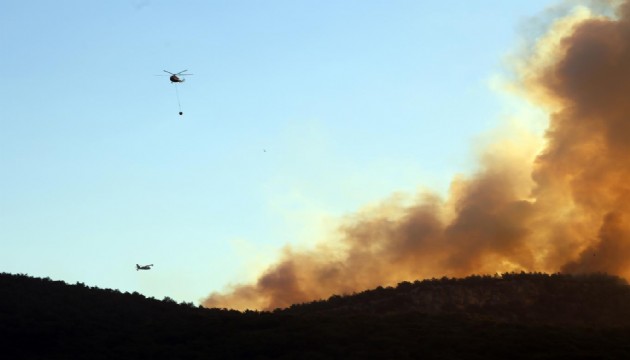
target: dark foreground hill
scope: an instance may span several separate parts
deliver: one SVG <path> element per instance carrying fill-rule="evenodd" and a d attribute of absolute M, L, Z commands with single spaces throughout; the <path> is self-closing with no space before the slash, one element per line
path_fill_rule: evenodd
<path fill-rule="evenodd" d="M 604 275 L 581 276 L 534 274 L 508 274 L 492 277 L 475 276 L 462 279 L 443 279 L 401 283 L 395 288 L 379 288 L 348 296 L 340 296 L 271 312 L 237 311 L 198 308 L 186 303 L 178 304 L 169 298 L 158 300 L 135 293 L 131 294 L 20 275 L 0 274 L 0 359 L 125 359 L 153 358 L 162 359 L 429 359 L 545 359 L 549 358 L 584 359 L 630 359 L 630 288 L 622 279 Z"/>

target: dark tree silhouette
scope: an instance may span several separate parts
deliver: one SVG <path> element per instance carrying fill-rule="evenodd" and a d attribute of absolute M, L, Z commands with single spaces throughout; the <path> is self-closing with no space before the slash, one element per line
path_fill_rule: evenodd
<path fill-rule="evenodd" d="M 627 341 L 630 335 L 630 289 L 623 279 L 602 274 L 575 275 L 528 273 L 512 273 L 492 276 L 473 276 L 462 279 L 445 278 L 401 283 L 394 287 L 381 287 L 351 295 L 336 295 L 326 299 L 268 312 L 200 308 L 190 303 L 179 304 L 169 297 L 159 300 L 134 293 L 90 287 L 82 283 L 71 285 L 61 282 L 22 275 L 0 274 L 0 358 L 12 359 L 135 359 L 148 357 L 175 359 L 343 359 L 490 358 L 629 358 L 630 352 Z"/>

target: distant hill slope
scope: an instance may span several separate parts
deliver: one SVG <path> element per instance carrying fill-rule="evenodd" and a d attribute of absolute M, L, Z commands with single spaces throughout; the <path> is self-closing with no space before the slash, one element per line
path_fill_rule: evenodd
<path fill-rule="evenodd" d="M 472 276 L 461 279 L 451 279 L 447 278 L 399 283 L 397 287 L 379 288 L 347 296 L 334 296 L 324 301 L 293 305 L 288 311 L 295 314 L 330 313 L 390 314 L 397 313 L 419 313 L 431 315 L 456 315 L 474 319 L 490 319 L 495 321 L 560 326 L 586 326 L 605 327 L 630 326 L 630 287 L 624 279 L 604 274 L 591 274 L 579 275 L 528 273 L 512 273 L 499 276 Z"/>
<path fill-rule="evenodd" d="M 379 288 L 348 296 L 337 296 L 272 312 L 238 311 L 198 308 L 190 304 L 179 304 L 168 298 L 158 300 L 135 293 L 131 294 L 20 275 L 0 274 L 0 357 L 10 359 L 135 359 L 146 357 L 172 359 L 338 359 L 497 358 L 630 358 L 630 290 L 624 280 L 606 275 L 585 275 L 507 274 L 499 277 L 475 276 L 462 279 L 443 279 L 401 283 L 395 288 Z"/>

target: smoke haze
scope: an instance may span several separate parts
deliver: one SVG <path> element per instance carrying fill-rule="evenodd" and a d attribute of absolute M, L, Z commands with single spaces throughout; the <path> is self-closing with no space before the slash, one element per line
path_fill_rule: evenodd
<path fill-rule="evenodd" d="M 598 7 L 608 6 L 615 16 L 594 16 L 586 7 L 578 7 L 549 25 L 546 33 L 538 39 L 529 54 L 514 64 L 517 77 L 513 84 L 519 92 L 549 112 L 549 121 L 542 148 L 528 134 L 522 133 L 519 139 L 498 140 L 481 155 L 479 171 L 472 176 L 453 179 L 447 199 L 424 193 L 412 206 L 394 196 L 377 207 L 349 216 L 331 240 L 311 250 L 296 251 L 287 246 L 278 262 L 266 270 L 255 283 L 235 286 L 225 293 L 212 293 L 202 304 L 208 307 L 269 309 L 400 282 L 404 280 L 512 271 L 573 272 L 608 272 L 630 279 L 630 1 L 616 3 L 598 2 Z"/>

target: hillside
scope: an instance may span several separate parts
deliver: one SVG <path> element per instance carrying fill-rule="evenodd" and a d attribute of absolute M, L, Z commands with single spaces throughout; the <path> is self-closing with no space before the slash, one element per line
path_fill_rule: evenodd
<path fill-rule="evenodd" d="M 462 279 L 442 279 L 400 283 L 396 288 L 379 288 L 352 295 L 340 296 L 271 312 L 239 311 L 199 308 L 189 304 L 179 304 L 168 298 L 160 300 L 134 294 L 18 275 L 0 274 L 0 349 L 11 359 L 47 358 L 134 359 L 145 357 L 176 359 L 253 359 L 290 358 L 311 359 L 348 358 L 384 358 L 391 359 L 440 358 L 625 358 L 630 357 L 630 289 L 622 279 L 601 274 L 580 276 L 535 274 L 508 274 L 492 277 L 475 276 Z"/>
<path fill-rule="evenodd" d="M 351 296 L 333 296 L 327 300 L 295 305 L 287 310 L 292 313 L 373 314 L 420 313 L 430 315 L 452 315 L 474 319 L 484 319 L 507 323 L 531 324 L 557 326 L 582 326 L 601 327 L 630 326 L 630 288 L 624 279 L 603 274 L 574 275 L 554 274 L 522 274 L 504 274 L 500 276 L 472 276 L 462 279 L 451 279 L 447 278 L 399 283 L 397 287 L 379 288 L 362 292 Z"/>

